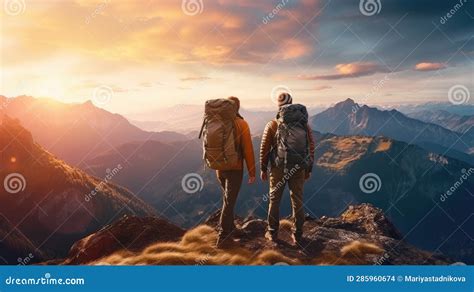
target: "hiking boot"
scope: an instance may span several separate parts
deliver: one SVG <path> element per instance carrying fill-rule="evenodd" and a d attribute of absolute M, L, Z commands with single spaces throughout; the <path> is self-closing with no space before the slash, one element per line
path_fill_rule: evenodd
<path fill-rule="evenodd" d="M 294 244 L 297 245 L 302 246 L 303 241 L 303 237 L 302 234 L 293 233 L 291 237 Z"/>
<path fill-rule="evenodd" d="M 270 241 L 274 243 L 277 243 L 278 239 L 278 235 L 277 233 L 273 233 L 269 231 L 268 230 L 265 234 L 265 238 Z"/>
<path fill-rule="evenodd" d="M 244 237 L 246 236 L 246 232 L 239 228 L 235 228 L 231 233 L 231 236 L 235 238 L 239 238 L 239 239 Z"/>

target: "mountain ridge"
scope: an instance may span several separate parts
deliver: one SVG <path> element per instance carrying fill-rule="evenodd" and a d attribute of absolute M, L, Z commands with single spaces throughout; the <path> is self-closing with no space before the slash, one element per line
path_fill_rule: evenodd
<path fill-rule="evenodd" d="M 384 136 L 392 138 L 396 140 L 418 145 L 429 150 L 434 150 L 426 145 L 439 144 L 445 151 L 438 154 L 445 154 L 465 161 L 474 165 L 474 137 L 466 136 L 463 137 L 459 134 L 437 125 L 410 118 L 398 111 L 394 110 L 380 110 L 376 108 L 357 104 L 352 99 L 348 99 L 312 117 L 310 122 L 313 130 L 325 133 L 331 133 L 339 135 L 349 135 Z M 468 159 L 459 152 L 469 155 Z"/>
<path fill-rule="evenodd" d="M 188 140 L 185 135 L 167 131 L 163 132 L 150 132 L 144 131 L 133 125 L 124 117 L 120 114 L 112 113 L 97 107 L 90 100 L 84 103 L 72 104 L 65 103 L 50 99 L 40 99 L 27 96 L 21 96 L 14 98 L 3 97 L 4 106 L 0 108 L 0 115 L 6 115 L 20 120 L 23 126 L 31 132 L 36 141 L 48 150 L 67 162 L 75 165 L 79 165 L 90 156 L 92 152 L 103 152 L 116 147 L 124 143 L 138 141 L 156 140 L 167 142 Z"/>
<path fill-rule="evenodd" d="M 88 233 L 93 232 L 115 217 L 125 214 L 150 215 L 155 214 L 155 210 L 124 188 L 116 185 L 107 180 L 91 176 L 57 158 L 37 144 L 30 133 L 20 125 L 19 121 L 6 116 L 1 119 L 0 128 L 0 148 L 2 152 L 0 163 L 0 177 L 5 187 L 0 189 L 1 199 L 0 212 L 13 228 L 17 228 L 36 246 L 32 251 L 43 254 L 48 258 L 65 252 L 74 241 Z M 110 175 L 120 170 L 120 166 L 115 166 Z"/>
<path fill-rule="evenodd" d="M 416 112 L 409 114 L 407 116 L 426 122 L 436 124 L 453 131 L 463 134 L 467 134 L 472 135 L 474 132 L 474 115 L 464 115 L 454 114 L 449 112 L 445 110 L 423 110 L 425 111 Z"/>
<path fill-rule="evenodd" d="M 355 204 L 370 203 L 377 207 L 382 208 L 402 232 L 409 232 L 429 212 L 428 222 L 422 221 L 418 226 L 431 231 L 424 235 L 413 232 L 406 238 L 409 242 L 425 249 L 435 249 L 445 241 L 447 245 L 457 240 L 467 247 L 465 252 L 458 253 L 459 249 L 452 248 L 448 250 L 441 248 L 444 253 L 459 260 L 474 259 L 474 250 L 469 247 L 469 240 L 461 231 L 446 239 L 471 213 L 468 207 L 473 200 L 468 190 L 474 185 L 469 179 L 445 202 L 440 202 L 440 196 L 448 190 L 462 175 L 462 169 L 467 170 L 471 167 L 464 162 L 432 152 L 418 146 L 381 136 L 376 137 L 358 136 L 341 136 L 313 132 L 316 143 L 316 157 L 312 176 L 305 184 L 305 202 L 307 210 L 314 216 L 336 216 L 350 201 Z M 117 183 L 127 186 L 151 205 L 163 211 L 163 215 L 175 224 L 186 228 L 204 220 L 208 216 L 213 213 L 221 201 L 221 190 L 216 180 L 214 171 L 203 168 L 202 147 L 197 140 L 188 144 L 178 143 L 172 152 L 149 154 L 137 152 L 129 168 L 115 178 Z M 259 181 L 251 187 L 243 183 L 236 210 L 237 215 L 261 217 L 265 215 L 268 201 L 268 185 Z M 120 160 L 120 156 L 110 151 L 108 155 L 99 157 L 89 164 L 94 165 L 93 173 L 100 173 Z M 360 187 L 360 179 L 366 174 L 377 175 L 381 181 L 380 190 L 372 194 L 364 193 Z M 191 173 L 202 179 L 195 192 L 190 194 L 184 191 L 182 184 L 185 175 Z M 290 204 L 288 196 L 283 197 L 281 210 L 283 214 L 290 214 Z M 154 159 L 144 162 L 139 159 L 140 156 L 149 157 L 153 156 L 165 158 L 164 162 Z M 255 154 L 259 151 L 260 137 L 254 137 L 253 141 Z M 470 230 L 468 223 L 464 223 L 466 233 L 474 235 L 474 230 Z M 173 208 L 168 208 L 169 202 L 173 202 Z M 438 208 L 436 203 L 441 204 L 443 209 Z M 150 147 L 156 152 L 159 147 Z M 148 169 L 155 169 L 151 174 Z"/>

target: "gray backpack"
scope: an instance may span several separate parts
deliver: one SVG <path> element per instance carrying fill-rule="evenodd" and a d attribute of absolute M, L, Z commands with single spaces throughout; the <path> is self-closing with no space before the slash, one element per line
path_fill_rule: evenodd
<path fill-rule="evenodd" d="M 293 167 L 307 168 L 310 162 L 309 135 L 310 135 L 309 130 L 307 125 L 308 121 L 308 113 L 305 106 L 298 104 L 292 104 L 281 106 L 277 118 L 277 129 L 275 137 L 276 142 L 273 151 L 274 166 L 283 167 L 285 171 Z"/>
<path fill-rule="evenodd" d="M 212 169 L 219 170 L 227 170 L 236 165 L 238 161 L 239 157 L 238 145 L 236 137 L 235 120 L 237 118 L 238 110 L 236 105 L 232 100 L 226 99 L 214 99 L 206 101 L 205 106 L 205 114 L 199 137 L 203 139 L 203 157 L 207 166 Z"/>

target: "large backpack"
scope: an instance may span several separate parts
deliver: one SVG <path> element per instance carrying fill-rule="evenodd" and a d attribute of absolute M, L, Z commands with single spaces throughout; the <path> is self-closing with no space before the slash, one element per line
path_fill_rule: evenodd
<path fill-rule="evenodd" d="M 305 106 L 298 104 L 283 105 L 279 111 L 276 119 L 277 127 L 275 138 L 275 143 L 273 151 L 273 157 L 275 166 L 280 167 L 284 167 L 285 172 L 290 168 L 296 167 L 305 168 L 309 165 L 310 161 L 309 139 L 308 120 L 308 113 Z"/>
<path fill-rule="evenodd" d="M 205 106 L 205 114 L 199 138 L 203 138 L 203 157 L 207 166 L 212 169 L 219 170 L 226 170 L 230 169 L 236 165 L 239 159 L 238 143 L 236 137 L 235 119 L 237 118 L 238 110 L 237 106 L 234 101 L 227 99 L 214 99 L 206 101 Z"/>

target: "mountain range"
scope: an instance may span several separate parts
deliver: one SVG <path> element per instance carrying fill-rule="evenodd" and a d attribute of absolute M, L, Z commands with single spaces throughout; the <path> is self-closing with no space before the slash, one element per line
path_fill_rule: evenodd
<path fill-rule="evenodd" d="M 21 173 L 28 185 L 19 200 L 7 193 L 3 198 L 1 212 L 8 215 L 7 226 L 15 227 L 37 247 L 38 258 L 50 259 L 64 256 L 73 242 L 99 229 L 124 214 L 143 216 L 156 213 L 183 228 L 189 228 L 205 222 L 221 205 L 221 191 L 213 171 L 203 167 L 201 142 L 194 137 L 195 132 L 188 135 L 166 132 L 147 132 L 132 125 L 123 117 L 95 107 L 92 103 L 70 105 L 48 100 L 19 97 L 7 101 L 2 113 L 13 113 L 20 121 L 4 118 L 0 140 L 2 159 L 1 178 L 5 179 L 9 173 Z M 381 209 L 401 233 L 406 241 L 426 250 L 441 252 L 454 259 L 474 263 L 472 205 L 474 200 L 472 177 L 472 148 L 474 143 L 460 133 L 429 121 L 413 119 L 395 110 L 385 111 L 358 104 L 349 99 L 313 116 L 311 122 L 316 143 L 316 158 L 312 177 L 305 185 L 305 208 L 310 217 L 337 216 L 349 205 L 369 203 Z M 268 186 L 261 182 L 253 186 L 243 185 L 235 212 L 243 216 L 265 217 L 268 199 Z M 195 191 L 184 190 L 184 177 L 191 175 L 198 180 Z M 375 191 L 366 193 L 361 179 L 367 175 L 377 184 Z M 282 214 L 290 214 L 289 199 L 286 195 L 282 202 Z M 255 135 L 253 139 L 255 153 L 259 153 L 260 135 Z M 85 199 L 98 186 L 102 186 L 99 193 L 86 203 Z M 274 115 L 260 116 L 261 128 Z M 55 136 L 57 141 L 44 148 L 41 141 L 53 141 Z M 61 135 L 67 138 L 68 143 L 62 141 Z M 84 170 L 71 166 L 68 161 Z M 54 225 L 58 231 L 52 233 Z"/>
<path fill-rule="evenodd" d="M 407 115 L 412 118 L 420 120 L 425 122 L 439 125 L 443 127 L 462 134 L 473 136 L 474 134 L 474 113 L 471 115 L 462 115 L 454 114 L 444 110 L 424 110 L 426 111 L 415 112 Z"/>
<path fill-rule="evenodd" d="M 156 110 L 146 114 L 134 115 L 130 115 L 131 122 L 135 125 L 143 129 L 150 131 L 161 131 L 165 130 L 188 134 L 188 133 L 198 131 L 202 125 L 204 107 L 199 105 L 176 105 L 176 106 L 160 110 Z M 252 131 L 252 133 L 260 135 L 262 133 L 267 122 L 276 116 L 277 107 L 275 106 L 274 110 L 261 110 L 241 108 L 240 113 L 248 123 Z M 312 107 L 308 109 L 309 114 L 315 114 L 320 112 L 325 108 L 319 107 Z"/>
<path fill-rule="evenodd" d="M 467 234 L 474 236 L 473 225 L 465 221 L 471 214 L 474 201 L 472 180 L 464 182 L 449 199 L 445 200 L 441 198 L 459 179 L 467 170 L 472 169 L 467 163 L 429 151 L 417 146 L 383 137 L 351 136 L 339 136 L 314 132 L 316 144 L 316 159 L 312 178 L 305 184 L 306 210 L 313 216 L 336 216 L 349 204 L 370 203 L 382 209 L 407 238 L 411 243 L 429 250 L 439 249 L 456 259 L 470 260 L 474 258 L 474 250 Z M 205 168 L 200 160 L 202 149 L 195 141 L 186 144 L 180 143 L 178 149 L 157 143 L 149 148 L 149 154 L 145 155 L 146 148 L 140 148 L 129 166 L 113 179 L 117 183 L 128 187 L 148 203 L 157 209 L 158 213 L 184 227 L 190 227 L 202 222 L 221 205 L 221 191 L 213 171 Z M 265 217 L 268 198 L 268 186 L 259 181 L 256 185 L 249 186 L 244 183 L 236 210 L 242 216 Z M 111 151 L 87 163 L 95 166 L 87 171 L 94 173 L 103 173 L 105 169 L 121 161 L 121 156 Z M 380 180 L 380 190 L 373 194 L 364 193 L 360 186 L 360 179 L 366 174 L 375 174 Z M 192 193 L 186 192 L 182 185 L 186 174 L 198 174 L 201 181 Z M 290 214 L 290 205 L 289 198 L 285 197 L 282 202 L 282 214 Z M 253 140 L 255 151 L 259 148 L 260 138 L 256 136 Z M 444 249 L 452 242 L 457 243 L 458 249 Z M 465 232 L 458 230 L 459 225 Z M 461 252 L 461 246 L 465 249 Z"/>
<path fill-rule="evenodd" d="M 2 181 L 0 212 L 4 224 L 0 224 L 0 234 L 8 234 L 7 241 L 2 241 L 1 248 L 7 248 L 11 255 L 28 249 L 28 253 L 19 256 L 25 257 L 30 253 L 34 254 L 36 258 L 53 258 L 59 256 L 64 256 L 74 242 L 88 234 L 96 231 L 109 222 L 126 214 L 141 216 L 155 215 L 155 210 L 124 188 L 116 185 L 107 180 L 91 176 L 57 158 L 35 142 L 31 134 L 21 126 L 19 122 L 8 117 L 4 117 L 1 121 L 0 128 L 0 147 L 1 151 L 0 170 L 0 177 Z M 121 170 L 121 165 L 115 165 L 108 174 L 109 178 Z M 13 246 L 8 241 L 23 242 Z M 22 248 L 22 246 L 29 246 L 35 248 Z M 10 255 L 2 252 L 1 256 Z M 6 260 L 12 262 L 11 257 Z"/>
<path fill-rule="evenodd" d="M 396 140 L 418 145 L 428 150 L 433 151 L 462 160 L 474 165 L 474 137 L 467 135 L 463 135 L 435 124 L 423 122 L 419 120 L 408 117 L 396 110 L 386 111 L 364 105 L 356 104 L 352 99 L 348 99 L 312 117 L 311 122 L 312 129 L 324 133 L 332 133 L 338 135 L 351 135 L 384 136 L 392 138 Z"/>
<path fill-rule="evenodd" d="M 452 114 L 464 116 L 474 115 L 474 104 L 467 102 L 463 104 L 455 104 L 448 102 L 426 102 L 428 103 L 414 104 L 403 104 L 391 107 L 392 109 L 396 109 L 401 112 L 407 115 L 418 112 L 429 111 L 443 111 L 448 112 Z"/>
<path fill-rule="evenodd" d="M 111 149 L 127 142 L 154 140 L 158 140 L 166 142 L 187 140 L 186 136 L 172 132 L 151 132 L 145 131 L 131 124 L 122 115 L 114 114 L 94 106 L 90 101 L 80 104 L 68 104 L 49 99 L 41 99 L 25 96 L 9 98 L 0 95 L 0 105 L 0 116 L 5 115 L 18 119 L 32 134 L 35 140 L 46 149 L 72 165 L 79 165 L 86 159 L 95 157 L 99 153 Z"/>

